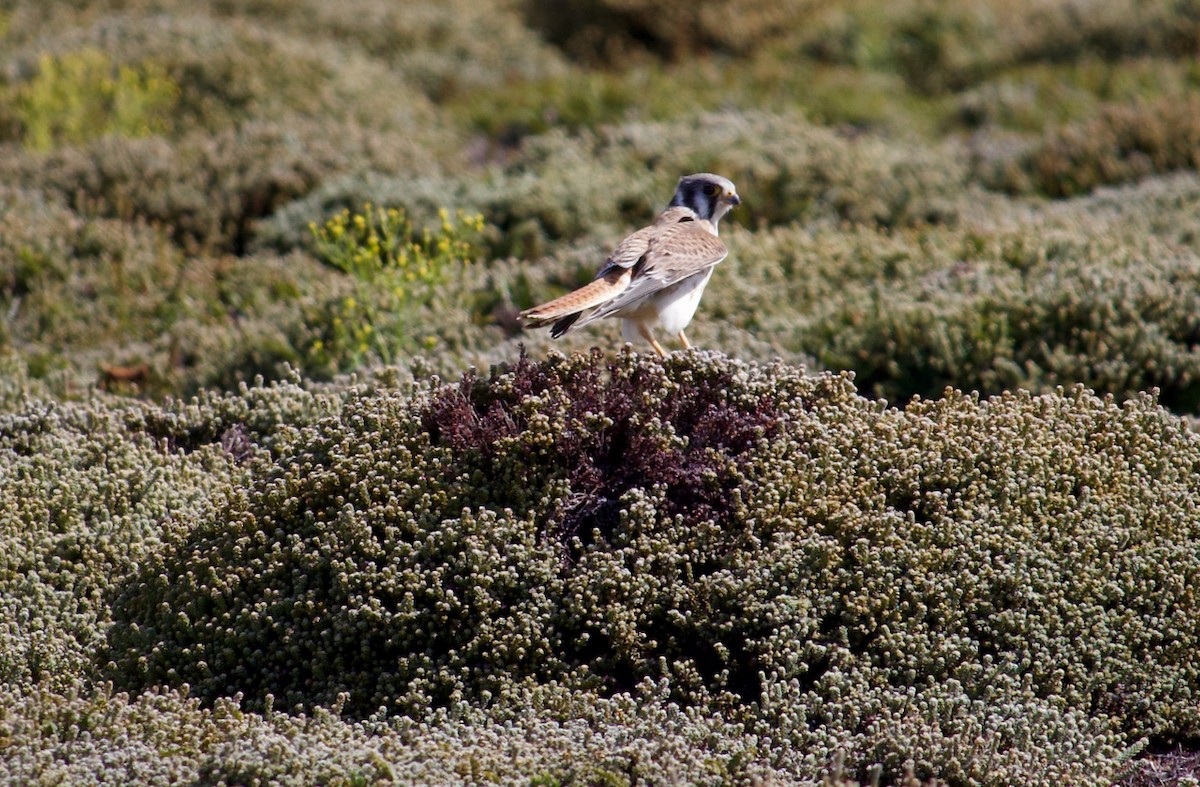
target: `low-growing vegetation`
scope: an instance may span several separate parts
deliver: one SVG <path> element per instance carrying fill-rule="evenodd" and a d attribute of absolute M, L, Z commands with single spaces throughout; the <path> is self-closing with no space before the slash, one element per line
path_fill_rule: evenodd
<path fill-rule="evenodd" d="M 564 779 L 599 770 L 646 774 L 667 747 L 684 753 L 671 772 L 813 781 L 838 761 L 863 780 L 876 763 L 886 775 L 1004 784 L 1027 776 L 1084 783 L 1112 777 L 1145 740 L 1196 735 L 1200 718 L 1181 686 L 1197 685 L 1195 627 L 1199 445 L 1185 425 L 1144 396 L 1121 405 L 1082 390 L 982 400 L 957 394 L 897 411 L 858 396 L 846 376 L 811 376 L 787 366 L 751 366 L 696 352 L 661 363 L 629 352 L 607 362 L 599 354 L 520 361 L 485 378 L 398 392 L 384 379 L 319 395 L 291 384 L 165 407 L 97 401 L 56 406 L 26 398 L 3 421 L 10 510 L 6 517 L 7 718 L 11 774 L 45 774 L 38 751 L 57 751 L 69 761 L 103 756 L 132 713 L 154 741 L 156 724 L 178 715 L 197 732 L 177 756 L 139 767 L 188 772 L 204 766 L 263 777 L 284 764 L 236 753 L 236 735 L 294 735 L 287 764 L 304 763 L 310 748 L 333 746 L 359 768 L 364 745 L 432 747 L 474 725 L 516 733 L 543 724 L 551 741 L 580 740 L 572 719 L 644 729 L 646 714 L 673 719 L 652 749 L 618 749 L 600 733 L 594 762 L 555 762 L 548 747 L 528 752 L 528 766 Z M 325 714 L 329 710 L 369 724 L 349 729 Z M 53 586 L 76 589 L 51 605 Z"/>
<path fill-rule="evenodd" d="M 46 54 L 40 58 L 38 76 L 17 90 L 13 100 L 16 117 L 21 126 L 20 136 L 27 146 L 36 150 L 45 150 L 64 143 L 79 143 L 98 137 L 113 134 L 133 137 L 144 136 L 165 130 L 179 90 L 162 69 L 152 64 L 115 68 L 106 53 L 93 49 L 85 49 L 56 58 Z"/>
<path fill-rule="evenodd" d="M 1200 409 L 1200 17 L 1194 2 L 1049 3 L 1032 0 L 811 2 L 632 0 L 348 1 L 0 0 L 0 784 L 439 784 L 1186 785 L 1198 779 Z M 681 173 L 725 174 L 746 202 L 721 225 L 728 248 L 688 334 L 699 348 L 659 360 L 621 346 L 610 320 L 558 340 L 521 326 L 519 311 L 589 281 L 612 245 L 662 207 Z"/>
<path fill-rule="evenodd" d="M 482 231 L 483 216 L 458 216 L 456 223 L 444 209 L 439 215 L 440 225 L 435 232 L 427 228 L 418 235 L 402 210 L 372 206 L 369 202 L 353 215 L 347 210 L 329 219 L 323 226 L 311 225 L 315 255 L 323 262 L 351 275 L 355 291 L 335 304 L 327 318 L 328 338 L 315 340 L 308 352 L 317 370 L 349 362 L 352 369 L 372 359 L 392 364 L 401 353 L 411 352 L 421 346 L 420 326 L 414 316 L 414 306 L 430 304 L 441 286 L 461 287 L 461 269 L 476 257 L 467 233 Z"/>

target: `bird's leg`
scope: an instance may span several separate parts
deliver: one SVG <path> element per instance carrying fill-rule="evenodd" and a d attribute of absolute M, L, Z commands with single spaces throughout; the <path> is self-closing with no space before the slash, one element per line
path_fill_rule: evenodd
<path fill-rule="evenodd" d="M 668 354 L 652 335 L 649 330 L 644 324 L 638 323 L 637 327 L 641 336 L 648 341 L 661 357 L 665 358 Z"/>
<path fill-rule="evenodd" d="M 691 345 L 689 341 L 682 330 L 678 333 L 678 337 L 682 344 L 684 349 L 690 349 Z"/>

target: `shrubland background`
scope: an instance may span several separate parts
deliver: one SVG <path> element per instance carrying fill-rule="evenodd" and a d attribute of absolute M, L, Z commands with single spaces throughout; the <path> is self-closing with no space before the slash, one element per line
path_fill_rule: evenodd
<path fill-rule="evenodd" d="M 0 0 L 0 778 L 12 783 L 523 783 L 528 784 L 945 782 L 950 784 L 1185 783 L 1200 730 L 1200 444 L 1191 429 L 1200 403 L 1200 4 L 1191 1 L 891 0 L 473 0 L 405 1 Z M 659 360 L 616 348 L 619 327 L 602 324 L 553 344 L 544 331 L 522 333 L 516 312 L 589 280 L 609 246 L 664 205 L 679 174 L 708 170 L 733 178 L 745 202 L 721 228 L 729 249 L 689 333 L 701 350 Z"/>

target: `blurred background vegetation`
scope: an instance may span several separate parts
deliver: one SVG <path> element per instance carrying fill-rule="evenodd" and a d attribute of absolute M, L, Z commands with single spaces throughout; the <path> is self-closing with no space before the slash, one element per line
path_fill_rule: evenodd
<path fill-rule="evenodd" d="M 1143 752 L 1200 749 L 1196 644 L 1200 354 L 1200 0 L 0 0 L 0 753 L 0 780 L 88 782 L 109 767 L 120 783 L 193 782 L 367 784 L 406 774 L 416 781 L 817 783 L 1086 784 L 1157 783 L 1130 763 Z M 721 227 L 731 254 L 717 271 L 688 335 L 705 350 L 659 362 L 637 356 L 555 355 L 619 346 L 619 326 L 603 323 L 557 341 L 517 323 L 518 311 L 590 280 L 610 246 L 665 205 L 680 174 L 709 170 L 733 179 L 745 203 Z"/>
<path fill-rule="evenodd" d="M 513 317 L 518 310 L 587 280 L 611 243 L 663 205 L 680 173 L 712 169 L 735 179 L 746 200 L 726 231 L 733 252 L 708 295 L 695 328 L 698 343 L 745 359 L 781 358 L 819 368 L 856 370 L 863 391 L 897 401 L 939 395 L 946 385 L 989 392 L 1080 383 L 1123 397 L 1155 386 L 1177 412 L 1192 413 L 1200 399 L 1196 297 L 1200 136 L 1200 4 L 1187 0 L 1046 3 L 1039 0 L 772 1 L 462 0 L 434 3 L 351 0 L 334 11 L 317 2 L 133 0 L 3 0 L 0 11 L 0 347 L 64 396 L 100 386 L 152 398 L 285 376 L 289 367 L 316 379 L 385 361 L 448 373 L 512 357 L 518 342 L 539 353 L 550 343 L 543 332 L 523 334 Z M 482 216 L 449 280 L 385 309 L 362 312 L 361 278 L 321 254 L 313 228 L 369 202 L 401 212 L 416 234 L 439 227 L 439 210 Z M 347 310 L 373 340 L 330 342 L 333 320 Z M 614 325 L 568 337 L 566 350 L 618 342 Z"/>

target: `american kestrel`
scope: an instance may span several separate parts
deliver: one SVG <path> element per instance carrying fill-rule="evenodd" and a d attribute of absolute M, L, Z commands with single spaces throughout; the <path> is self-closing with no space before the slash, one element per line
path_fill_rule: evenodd
<path fill-rule="evenodd" d="M 542 305 L 523 311 L 520 315 L 532 328 L 552 323 L 551 334 L 555 339 L 578 327 L 606 317 L 622 317 L 622 338 L 632 342 L 639 336 L 649 342 L 662 357 L 667 354 L 650 329 L 658 327 L 679 338 L 685 349 L 691 346 L 683 331 L 691 320 L 715 266 L 727 256 L 727 249 L 718 237 L 718 220 L 741 202 L 732 181 L 708 172 L 681 177 L 669 206 L 656 219 L 654 223 L 627 236 L 609 256 L 591 283 Z"/>

